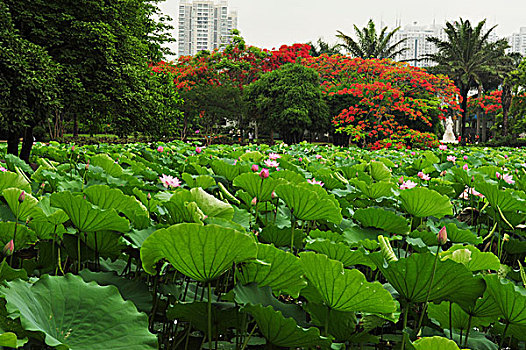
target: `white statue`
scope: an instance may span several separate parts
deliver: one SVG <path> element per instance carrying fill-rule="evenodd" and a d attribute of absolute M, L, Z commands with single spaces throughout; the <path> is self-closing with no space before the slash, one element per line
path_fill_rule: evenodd
<path fill-rule="evenodd" d="M 458 141 L 456 137 L 455 136 L 453 129 L 453 121 L 451 117 L 448 117 L 446 121 L 446 128 L 445 132 L 441 141 L 443 143 L 458 143 Z"/>

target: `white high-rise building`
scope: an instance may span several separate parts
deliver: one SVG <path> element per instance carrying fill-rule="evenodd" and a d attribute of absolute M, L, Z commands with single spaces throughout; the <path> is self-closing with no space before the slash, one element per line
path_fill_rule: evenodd
<path fill-rule="evenodd" d="M 237 11 L 229 11 L 227 1 L 223 0 L 219 2 L 212 0 L 180 0 L 179 10 L 178 56 L 195 55 L 198 51 L 220 49 L 228 44 L 232 39 L 232 30 L 237 28 Z"/>
<path fill-rule="evenodd" d="M 519 33 L 515 33 L 511 35 L 508 39 L 510 45 L 510 49 L 508 49 L 512 52 L 517 52 L 523 55 L 524 56 L 526 56 L 526 27 L 521 27 Z"/>
<path fill-rule="evenodd" d="M 390 41 L 390 45 L 391 45 L 403 39 L 407 39 L 397 47 L 398 49 L 407 48 L 403 53 L 396 56 L 394 60 L 407 62 L 411 65 L 418 67 L 428 67 L 434 65 L 433 61 L 425 60 L 421 60 L 427 55 L 437 53 L 438 51 L 437 47 L 426 39 L 430 37 L 437 37 L 441 40 L 447 40 L 447 37 L 442 25 L 436 25 L 436 24 L 425 26 L 419 25 L 415 22 L 412 24 L 399 29 L 393 36 Z M 498 39 L 495 33 L 493 31 L 490 35 L 489 40 L 493 42 Z"/>

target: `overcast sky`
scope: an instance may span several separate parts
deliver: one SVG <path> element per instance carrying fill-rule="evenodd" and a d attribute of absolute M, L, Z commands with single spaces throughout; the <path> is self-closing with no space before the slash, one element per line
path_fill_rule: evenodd
<path fill-rule="evenodd" d="M 397 19 L 401 20 L 402 27 L 413 22 L 424 25 L 432 24 L 434 19 L 438 25 L 460 17 L 476 22 L 486 17 L 490 25 L 498 24 L 496 31 L 499 36 L 506 36 L 519 31 L 519 27 L 526 27 L 526 0 L 368 0 L 229 0 L 229 6 L 238 11 L 239 20 L 238 27 L 248 44 L 269 49 L 285 44 L 314 41 L 321 37 L 326 41 L 335 42 L 336 31 L 340 30 L 348 35 L 353 33 L 353 24 L 363 27 L 370 18 L 379 23 L 394 27 Z M 159 6 L 162 10 L 173 18 L 177 20 L 179 0 L 167 0 Z"/>

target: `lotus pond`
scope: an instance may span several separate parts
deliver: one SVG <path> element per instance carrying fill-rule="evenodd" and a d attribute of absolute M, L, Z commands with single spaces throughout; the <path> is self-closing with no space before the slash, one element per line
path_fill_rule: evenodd
<path fill-rule="evenodd" d="M 31 166 L 13 156 L 4 155 L 0 175 L 0 243 L 4 250 L 0 270 L 0 347 L 31 349 L 413 349 L 525 349 L 526 336 L 526 275 L 522 267 L 526 256 L 526 149 L 446 148 L 431 150 L 370 151 L 308 144 L 270 146 L 213 146 L 202 148 L 186 143 L 77 146 L 55 144 L 34 146 Z"/>

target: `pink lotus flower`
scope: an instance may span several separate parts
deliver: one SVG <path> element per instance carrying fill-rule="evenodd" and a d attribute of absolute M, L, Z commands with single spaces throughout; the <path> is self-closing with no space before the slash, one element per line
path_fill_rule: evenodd
<path fill-rule="evenodd" d="M 439 232 L 437 235 L 437 238 L 439 245 L 442 245 L 446 243 L 447 241 L 447 233 L 446 226 L 443 226 L 443 227 Z"/>
<path fill-rule="evenodd" d="M 425 181 L 429 181 L 430 180 L 430 176 L 426 174 L 421 171 L 416 175 L 420 178 Z"/>
<path fill-rule="evenodd" d="M 273 168 L 277 168 L 279 165 L 279 163 L 274 160 L 273 160 L 268 159 L 264 161 L 265 165 L 268 167 Z"/>
<path fill-rule="evenodd" d="M 449 161 L 455 163 L 456 161 L 456 157 L 452 155 L 448 155 L 447 157 L 447 161 Z"/>
<path fill-rule="evenodd" d="M 270 153 L 269 155 L 269 159 L 274 160 L 281 158 L 281 155 L 280 155 L 276 153 Z"/>
<path fill-rule="evenodd" d="M 7 169 L 1 166 L 0 167 L 0 171 L 2 172 L 6 172 L 7 170 Z"/>
<path fill-rule="evenodd" d="M 440 145 L 439 148 L 441 150 L 447 150 L 447 146 L 445 145 Z"/>
<path fill-rule="evenodd" d="M 502 179 L 508 184 L 514 185 L 513 184 L 516 182 L 512 179 L 513 175 L 508 174 L 504 174 L 503 176 L 502 174 Z"/>
<path fill-rule="evenodd" d="M 468 158 L 467 154 L 466 156 L 465 154 L 463 157 L 464 160 L 467 160 Z"/>
<path fill-rule="evenodd" d="M 414 182 L 410 180 L 407 180 L 400 185 L 400 189 L 405 190 L 405 189 L 409 189 L 413 188 L 417 186 L 417 183 Z"/>
<path fill-rule="evenodd" d="M 158 146 L 157 151 L 161 153 L 164 151 L 164 147 L 162 146 Z"/>
<path fill-rule="evenodd" d="M 416 152 L 412 151 L 410 154 L 413 156 L 416 155 Z"/>
<path fill-rule="evenodd" d="M 484 198 L 484 195 L 477 191 L 473 188 L 466 188 L 463 193 L 459 196 L 460 199 L 469 200 L 469 194 L 482 198 Z"/>
<path fill-rule="evenodd" d="M 318 154 L 314 156 L 316 157 L 314 158 L 318 159 L 322 159 L 323 157 L 320 155 Z"/>
<path fill-rule="evenodd" d="M 251 168 L 251 169 L 253 172 L 257 172 L 259 170 L 259 166 L 257 164 L 253 164 Z"/>
<path fill-rule="evenodd" d="M 508 157 L 508 155 L 504 155 L 504 158 L 507 159 Z"/>
<path fill-rule="evenodd" d="M 463 166 L 463 170 L 468 171 L 469 169 L 468 164 L 464 164 Z"/>
<path fill-rule="evenodd" d="M 75 151 L 75 146 L 74 144 L 71 148 L 71 151 Z"/>
<path fill-rule="evenodd" d="M 196 147 L 195 152 L 199 154 L 202 152 L 202 151 L 201 147 Z"/>
<path fill-rule="evenodd" d="M 165 188 L 176 188 L 182 185 L 181 181 L 176 177 L 175 177 L 168 175 L 163 174 L 161 178 L 160 176 L 160 179 L 162 183 Z"/>
<path fill-rule="evenodd" d="M 251 205 L 254 206 L 257 204 L 257 197 L 254 197 L 251 201 Z"/>
<path fill-rule="evenodd" d="M 3 250 L 3 254 L 6 256 L 11 256 L 13 254 L 14 250 L 14 242 L 15 241 L 11 240 L 4 246 Z"/>
<path fill-rule="evenodd" d="M 300 163 L 301 161 L 302 163 L 302 158 L 301 157 L 298 159 Z"/>
<path fill-rule="evenodd" d="M 400 185 L 401 184 L 404 182 L 404 177 L 402 176 L 401 175 L 398 181 Z"/>
<path fill-rule="evenodd" d="M 260 173 L 259 176 L 263 179 L 265 179 L 269 177 L 269 169 L 263 168 Z"/>
<path fill-rule="evenodd" d="M 314 185 L 319 185 L 323 187 L 324 185 L 325 184 L 321 181 L 318 181 L 313 178 L 312 179 L 308 179 L 307 182 Z"/>
<path fill-rule="evenodd" d="M 272 190 L 271 197 L 273 199 L 277 198 L 277 195 L 274 190 L 273 192 Z"/>
<path fill-rule="evenodd" d="M 195 129 L 195 134 L 199 134 L 200 132 L 200 131 L 198 128 L 196 131 Z"/>

